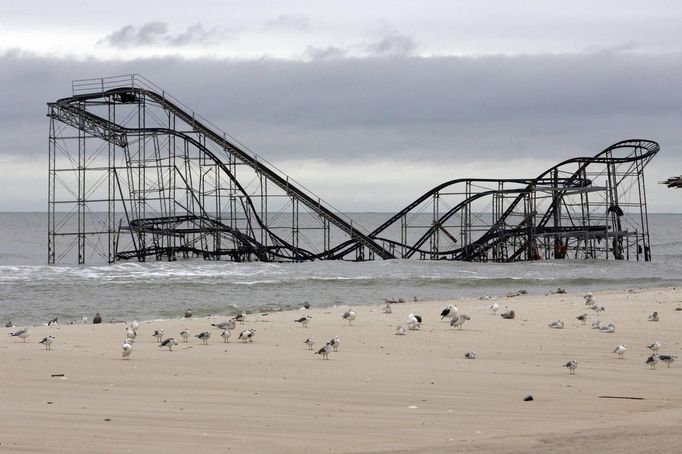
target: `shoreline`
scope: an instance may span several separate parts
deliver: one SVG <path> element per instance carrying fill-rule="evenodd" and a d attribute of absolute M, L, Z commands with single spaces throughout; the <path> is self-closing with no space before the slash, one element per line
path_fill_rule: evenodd
<path fill-rule="evenodd" d="M 142 448 L 176 452 L 210 449 L 263 452 L 412 452 L 521 452 L 532 449 L 544 452 L 571 452 L 580 448 L 614 452 L 674 451 L 682 440 L 682 396 L 678 391 L 682 362 L 649 370 L 646 345 L 657 338 L 664 344 L 661 353 L 680 354 L 682 314 L 682 290 L 669 288 L 594 293 L 607 310 L 597 318 L 615 323 L 617 332 L 607 335 L 580 324 L 574 317 L 587 310 L 580 294 L 532 294 L 486 300 L 472 298 L 451 301 L 472 318 L 458 331 L 438 316 L 449 301 L 409 301 L 392 305 L 393 314 L 382 314 L 383 303 L 352 307 L 359 314 L 352 326 L 340 318 L 345 306 L 249 314 L 245 325 L 237 325 L 227 345 L 210 324 L 228 316 L 142 321 L 130 360 L 120 359 L 125 324 L 35 326 L 26 344 L 4 333 L 0 339 L 1 377 L 4 393 L 0 416 L 7 424 L 0 436 L 0 452 L 90 452 L 94 442 L 102 452 L 137 452 Z M 424 317 L 423 329 L 395 337 L 393 329 L 415 311 Z M 171 352 L 160 347 L 150 333 L 159 327 L 178 337 L 179 345 Z M 337 334 L 342 338 L 341 346 L 327 361 L 312 353 Z M 487 309 L 494 301 L 518 312 L 515 320 L 504 320 Z M 236 342 L 239 330 L 249 328 L 258 330 L 253 343 Z M 610 352 L 621 342 L 631 346 L 622 361 Z M 37 342 L 51 332 L 56 338 L 49 352 Z M 580 364 L 573 376 L 561 365 L 573 357 Z M 193 332 L 189 343 L 182 343 L 177 333 L 187 325 Z M 306 329 L 292 320 L 307 312 L 313 317 Z M 206 347 L 194 336 L 205 329 L 213 334 Z M 561 317 L 567 325 L 562 331 L 548 328 L 546 324 Z M 317 340 L 314 351 L 308 350 L 303 340 L 312 334 Z M 662 320 L 648 323 L 647 316 L 656 309 Z M 644 400 L 609 399 L 598 396 L 640 397 Z M 467 350 L 478 353 L 475 361 L 463 358 Z M 522 400 L 529 393 L 535 397 L 530 403 Z"/>

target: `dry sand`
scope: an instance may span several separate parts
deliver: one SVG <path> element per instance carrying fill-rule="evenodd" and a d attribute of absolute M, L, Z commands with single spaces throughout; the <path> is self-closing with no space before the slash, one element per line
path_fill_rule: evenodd
<path fill-rule="evenodd" d="M 249 315 L 226 345 L 211 324 L 227 318 L 143 322 L 130 360 L 121 360 L 124 324 L 35 327 L 26 344 L 4 333 L 0 338 L 0 452 L 200 452 L 412 452 L 582 452 L 679 452 L 682 445 L 682 361 L 668 368 L 662 363 L 653 371 L 644 363 L 650 351 L 644 346 L 657 339 L 664 343 L 660 353 L 679 354 L 682 337 L 682 292 L 674 289 L 650 289 L 630 294 L 620 290 L 595 295 L 607 309 L 598 319 L 616 324 L 616 334 L 604 334 L 582 325 L 574 318 L 586 310 L 581 294 L 506 296 L 496 301 L 517 311 L 516 320 L 505 320 L 487 310 L 491 302 L 474 299 L 455 301 L 461 312 L 472 316 L 460 332 L 438 317 L 447 301 L 393 304 L 393 314 L 382 314 L 382 304 L 357 307 L 358 318 L 351 326 L 341 319 L 342 308 Z M 185 325 L 195 334 L 208 328 L 214 333 L 207 346 L 194 337 L 171 352 L 158 346 L 151 334 L 158 327 L 175 336 Z M 317 339 L 315 351 L 336 334 L 342 338 L 342 346 L 326 361 L 309 351 L 303 341 L 310 335 Z M 423 328 L 398 337 L 392 333 L 411 311 L 424 316 Z M 238 330 L 250 327 L 258 329 L 253 344 L 237 342 Z M 631 346 L 622 361 L 610 352 L 620 342 Z M 292 321 L 305 312 L 313 317 L 307 330 Z M 37 342 L 49 333 L 57 337 L 50 352 Z M 575 376 L 561 365 L 571 358 L 580 362 Z M 547 324 L 557 318 L 567 322 L 564 330 L 549 329 Z M 661 321 L 648 323 L 647 316 L 656 309 Z M 478 360 L 464 359 L 466 351 L 476 351 Z M 599 396 L 637 397 L 642 400 L 603 398 Z M 522 399 L 529 393 L 535 397 L 530 403 Z"/>

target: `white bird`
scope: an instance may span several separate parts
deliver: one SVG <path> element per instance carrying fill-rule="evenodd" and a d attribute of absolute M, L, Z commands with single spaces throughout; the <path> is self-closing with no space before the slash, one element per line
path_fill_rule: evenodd
<path fill-rule="evenodd" d="M 566 367 L 569 369 L 569 373 L 571 374 L 575 374 L 575 371 L 578 365 L 578 362 L 574 360 L 571 360 L 564 364 L 564 367 Z"/>
<path fill-rule="evenodd" d="M 549 327 L 555 329 L 563 329 L 564 327 L 564 322 L 561 320 L 555 320 L 548 324 Z"/>
<path fill-rule="evenodd" d="M 603 333 L 615 333 L 615 325 L 612 323 L 607 324 L 609 325 L 603 325 L 599 327 L 599 331 Z"/>
<path fill-rule="evenodd" d="M 196 337 L 202 341 L 204 345 L 207 345 L 208 341 L 211 336 L 211 333 L 207 331 L 205 331 L 194 336 Z"/>
<path fill-rule="evenodd" d="M 184 317 L 187 318 L 191 318 L 193 316 L 193 312 L 191 308 L 187 308 L 184 314 Z"/>
<path fill-rule="evenodd" d="M 159 344 L 159 347 L 168 347 L 170 352 L 171 350 L 172 352 L 172 347 L 178 345 L 177 339 L 173 338 L 168 338 L 164 340 Z"/>
<path fill-rule="evenodd" d="M 133 346 L 127 342 L 123 342 L 125 343 L 122 346 L 122 358 L 125 359 L 129 359 L 129 357 L 133 350 Z"/>
<path fill-rule="evenodd" d="M 252 328 L 243 331 L 240 333 L 238 338 L 242 340 L 244 343 L 249 342 L 253 342 L 253 338 L 256 334 L 256 330 Z"/>
<path fill-rule="evenodd" d="M 211 326 L 213 326 L 222 330 L 227 329 L 234 330 L 236 327 L 236 320 L 234 319 L 230 319 L 230 320 L 222 322 L 215 324 L 211 324 Z"/>
<path fill-rule="evenodd" d="M 301 324 L 304 328 L 307 328 L 308 323 L 310 319 L 312 319 L 313 318 L 309 315 L 305 315 L 305 316 L 299 318 L 295 320 L 294 321 Z"/>
<path fill-rule="evenodd" d="M 127 344 L 133 345 L 135 341 L 134 340 L 134 339 L 129 338 L 125 338 L 124 343 L 129 343 Z"/>
<path fill-rule="evenodd" d="M 137 331 L 139 329 L 140 325 L 138 321 L 136 320 L 135 320 L 131 323 L 130 327 L 133 331 Z"/>
<path fill-rule="evenodd" d="M 163 337 L 164 331 L 163 329 L 156 329 L 152 335 L 154 337 L 156 337 L 159 343 L 161 342 Z"/>
<path fill-rule="evenodd" d="M 349 325 L 352 326 L 352 321 L 356 319 L 357 315 L 355 311 L 351 309 L 349 309 L 349 310 L 343 313 L 342 318 L 349 321 Z"/>
<path fill-rule="evenodd" d="M 601 321 L 599 320 L 597 320 L 593 322 L 591 326 L 593 330 L 594 329 L 600 329 L 601 325 Z"/>
<path fill-rule="evenodd" d="M 129 327 L 127 328 L 126 329 L 126 337 L 129 338 L 134 339 L 136 338 L 136 334 L 135 330 Z"/>
<path fill-rule="evenodd" d="M 407 318 L 407 321 L 408 329 L 413 330 L 419 330 L 421 326 L 421 320 L 422 320 L 421 316 L 420 316 L 413 314 L 409 314 Z"/>
<path fill-rule="evenodd" d="M 586 313 L 584 313 L 576 317 L 581 323 L 581 324 L 585 325 L 587 320 L 591 317 Z"/>
<path fill-rule="evenodd" d="M 185 328 L 179 332 L 182 338 L 184 343 L 188 342 L 188 337 L 190 336 L 190 332 L 189 329 Z"/>
<path fill-rule="evenodd" d="M 623 356 L 626 351 L 627 351 L 628 347 L 627 345 L 623 344 L 616 346 L 612 353 L 616 353 L 617 354 L 619 359 L 623 359 Z"/>
<path fill-rule="evenodd" d="M 658 356 L 660 360 L 667 364 L 668 368 L 670 368 L 670 366 L 677 358 L 677 356 L 669 355 L 660 355 Z"/>
<path fill-rule="evenodd" d="M 240 324 L 244 324 L 245 318 L 246 320 L 246 315 L 247 315 L 245 311 L 242 311 L 242 313 L 235 316 L 234 319 L 240 323 Z"/>
<path fill-rule="evenodd" d="M 222 331 L 221 336 L 224 339 L 224 343 L 229 343 L 229 339 L 231 335 L 231 334 L 230 330 L 226 329 Z"/>
<path fill-rule="evenodd" d="M 46 350 L 50 350 L 51 349 L 51 345 L 56 337 L 50 335 L 48 336 L 43 338 L 39 343 L 43 344 L 45 346 Z"/>
<path fill-rule="evenodd" d="M 315 341 L 314 337 L 308 337 L 304 342 L 308 347 L 309 350 L 312 350 L 314 345 Z"/>
<path fill-rule="evenodd" d="M 459 314 L 452 318 L 452 319 L 450 323 L 450 326 L 454 328 L 457 327 L 461 330 L 463 325 L 466 321 L 470 320 L 470 316 L 469 316 L 465 314 Z"/>
<path fill-rule="evenodd" d="M 319 354 L 322 355 L 325 360 L 329 360 L 328 356 L 330 352 L 331 354 L 332 348 L 333 347 L 329 344 L 331 343 L 326 343 L 326 345 L 317 351 L 315 354 Z"/>
<path fill-rule="evenodd" d="M 655 311 L 648 317 L 648 321 L 657 322 L 659 321 L 659 315 L 657 311 Z"/>
<path fill-rule="evenodd" d="M 588 306 L 593 305 L 596 300 L 594 297 L 592 292 L 587 293 L 589 294 L 584 295 L 585 305 Z"/>
<path fill-rule="evenodd" d="M 386 304 L 386 305 L 383 309 L 383 313 L 388 314 L 392 314 L 392 309 L 390 305 L 391 304 Z"/>
<path fill-rule="evenodd" d="M 406 334 L 406 330 L 405 329 L 402 325 L 398 325 L 395 330 L 395 335 L 404 335 Z"/>
<path fill-rule="evenodd" d="M 476 359 L 477 356 L 475 352 L 471 351 L 473 352 L 468 352 L 464 355 L 466 359 Z"/>
<path fill-rule="evenodd" d="M 442 310 L 441 314 L 441 320 L 442 320 L 447 317 L 451 318 L 456 316 L 458 313 L 458 309 L 455 305 L 451 304 Z"/>
<path fill-rule="evenodd" d="M 499 304 L 495 302 L 489 307 L 492 313 L 495 314 L 496 314 L 499 309 Z"/>
<path fill-rule="evenodd" d="M 605 306 L 601 305 L 594 304 L 589 308 L 592 309 L 597 314 L 605 311 Z"/>
<path fill-rule="evenodd" d="M 22 341 L 26 343 L 26 338 L 30 336 L 31 334 L 31 329 L 28 327 L 25 328 L 20 330 L 9 334 L 13 337 L 18 337 L 24 340 Z"/>
<path fill-rule="evenodd" d="M 340 346 L 341 340 L 339 336 L 335 336 L 328 344 L 333 348 L 333 351 L 338 351 L 338 347 Z"/>
<path fill-rule="evenodd" d="M 650 369 L 655 370 L 657 364 L 659 360 L 659 356 L 658 355 L 654 353 L 647 358 L 646 363 L 647 364 L 650 366 Z"/>
<path fill-rule="evenodd" d="M 661 346 L 661 342 L 660 341 L 656 341 L 647 346 L 651 351 L 655 353 L 658 352 Z"/>

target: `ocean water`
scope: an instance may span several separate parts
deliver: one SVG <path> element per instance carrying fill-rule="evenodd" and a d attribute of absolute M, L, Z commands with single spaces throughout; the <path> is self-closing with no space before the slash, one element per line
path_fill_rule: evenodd
<path fill-rule="evenodd" d="M 303 263 L 249 263 L 209 262 L 199 259 L 171 262 L 123 262 L 112 265 L 47 265 L 47 213 L 0 213 L 0 323 L 11 319 L 18 325 L 40 324 L 56 316 L 64 323 L 100 312 L 106 321 L 113 319 L 152 319 L 181 317 L 185 309 L 191 307 L 196 315 L 231 314 L 246 311 L 298 308 L 306 301 L 317 307 L 339 305 L 377 304 L 388 298 L 435 300 L 487 295 L 502 295 L 523 289 L 531 293 L 546 293 L 560 287 L 576 292 L 641 287 L 682 286 L 682 214 L 652 214 L 649 219 L 653 262 L 561 260 L 511 263 L 507 264 L 404 260 L 361 262 L 326 261 Z M 372 227 L 387 219 L 389 214 L 364 214 L 364 225 Z"/>

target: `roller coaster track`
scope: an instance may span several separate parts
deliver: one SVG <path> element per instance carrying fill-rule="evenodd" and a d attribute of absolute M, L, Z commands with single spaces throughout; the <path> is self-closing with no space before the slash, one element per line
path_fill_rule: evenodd
<path fill-rule="evenodd" d="M 498 261 L 531 260 L 539 258 L 564 258 L 569 247 L 574 257 L 650 258 L 643 168 L 660 151 L 657 143 L 647 140 L 628 140 L 616 143 L 592 157 L 579 157 L 561 161 L 534 178 L 501 179 L 459 178 L 435 186 L 371 231 L 367 231 L 200 116 L 142 76 L 134 75 L 74 82 L 73 95 L 48 104 L 50 123 L 48 262 L 53 263 L 77 246 L 79 263 L 85 262 L 86 244 L 109 261 L 150 258 L 175 260 L 177 254 L 215 260 L 303 261 L 327 259 L 361 260 L 403 258 Z M 71 207 L 77 228 L 57 219 L 57 207 Z M 75 238 L 58 257 L 57 240 Z M 279 220 L 287 205 L 290 221 Z M 121 234 L 130 238 L 122 247 Z M 334 226 L 344 239 L 330 229 Z M 106 211 L 104 220 L 98 211 Z"/>

